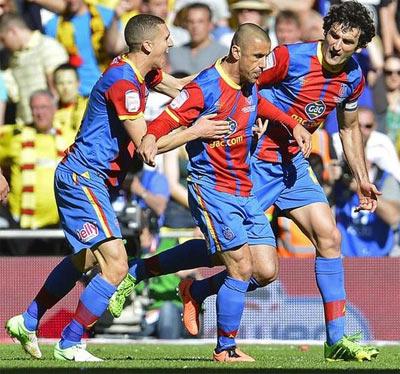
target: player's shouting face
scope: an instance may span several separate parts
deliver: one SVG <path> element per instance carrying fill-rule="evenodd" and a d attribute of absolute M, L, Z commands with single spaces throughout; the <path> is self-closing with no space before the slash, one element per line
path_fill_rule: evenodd
<path fill-rule="evenodd" d="M 326 34 L 323 44 L 323 58 L 325 63 L 332 67 L 339 67 L 345 63 L 357 49 L 360 35 L 360 29 L 346 27 L 342 24 L 338 23 L 334 23 Z"/>
<path fill-rule="evenodd" d="M 152 57 L 152 63 L 153 61 L 152 68 L 155 69 L 161 69 L 165 67 L 166 63 L 166 59 L 165 54 L 168 53 L 169 48 L 173 46 L 173 43 L 171 38 L 170 33 L 166 25 L 163 24 L 158 26 L 158 32 L 153 35 L 149 42 L 150 44 L 150 53 Z"/>
<path fill-rule="evenodd" d="M 239 66 L 240 78 L 241 82 L 255 83 L 266 65 L 265 57 L 270 51 L 271 46 L 269 42 L 257 37 L 242 46 L 239 51 Z"/>

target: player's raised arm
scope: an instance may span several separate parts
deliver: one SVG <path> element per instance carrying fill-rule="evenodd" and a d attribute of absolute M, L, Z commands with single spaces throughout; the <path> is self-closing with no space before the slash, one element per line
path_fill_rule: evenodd
<path fill-rule="evenodd" d="M 355 210 L 367 210 L 374 212 L 377 206 L 377 196 L 381 194 L 374 184 L 370 183 L 366 165 L 364 150 L 364 146 L 358 120 L 358 113 L 357 108 L 348 110 L 344 107 L 337 107 L 337 117 L 340 129 L 340 136 L 345 156 L 357 183 L 359 200 L 359 205 Z"/>
<path fill-rule="evenodd" d="M 311 134 L 300 124 L 296 120 L 285 113 L 278 108 L 263 97 L 259 96 L 258 109 L 258 115 L 266 119 L 274 121 L 280 122 L 286 125 L 296 141 L 300 147 L 302 152 L 305 157 L 308 157 L 311 151 Z"/>
<path fill-rule="evenodd" d="M 0 169 L 0 202 L 6 199 L 7 196 L 9 192 L 9 186 L 5 178 L 2 173 L 1 168 Z"/>
<path fill-rule="evenodd" d="M 138 155 L 148 164 L 153 165 L 155 156 L 158 150 L 157 145 L 157 140 L 168 134 L 173 130 L 182 126 L 188 127 L 200 114 L 204 106 L 204 100 L 202 92 L 199 86 L 195 83 L 189 83 L 181 92 L 156 119 L 149 124 L 146 135 L 143 139 L 137 151 Z"/>
<path fill-rule="evenodd" d="M 179 95 L 180 91 L 184 86 L 190 82 L 195 78 L 197 74 L 195 74 L 185 77 L 181 78 L 177 78 L 167 73 L 162 72 L 162 80 L 153 87 L 156 91 L 164 94 L 174 98 Z"/>

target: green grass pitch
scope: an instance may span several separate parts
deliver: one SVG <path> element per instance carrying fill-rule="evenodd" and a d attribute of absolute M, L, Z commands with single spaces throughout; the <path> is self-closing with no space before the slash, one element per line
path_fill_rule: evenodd
<path fill-rule="evenodd" d="M 55 361 L 52 356 L 53 345 L 42 345 L 44 358 L 40 360 L 30 359 L 17 344 L 0 344 L 0 373 L 48 373 L 89 374 L 156 373 L 160 374 L 180 372 L 193 373 L 247 373 L 251 374 L 260 373 L 270 374 L 275 373 L 283 374 L 348 373 L 375 374 L 386 373 L 400 373 L 400 346 L 385 346 L 380 348 L 381 352 L 377 359 L 371 362 L 338 362 L 330 363 L 323 361 L 323 346 L 300 347 L 295 345 L 291 346 L 271 345 L 241 345 L 242 350 L 256 358 L 255 363 L 243 363 L 229 364 L 212 362 L 210 358 L 213 347 L 209 345 L 198 344 L 176 345 L 160 345 L 155 341 L 151 344 L 89 344 L 88 350 L 107 361 L 96 363 L 75 363 Z"/>

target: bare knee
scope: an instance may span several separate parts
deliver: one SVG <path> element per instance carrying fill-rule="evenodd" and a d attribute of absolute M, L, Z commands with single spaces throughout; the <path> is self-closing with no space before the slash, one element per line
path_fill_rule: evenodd
<path fill-rule="evenodd" d="M 108 265 L 103 269 L 102 267 L 102 273 L 105 279 L 112 284 L 116 286 L 120 284 L 127 274 L 129 269 L 127 261 L 112 261 L 114 262 Z"/>
<path fill-rule="evenodd" d="M 261 287 L 263 287 L 271 283 L 277 279 L 279 274 L 279 263 L 277 262 L 268 262 L 266 263 L 258 264 L 254 265 L 253 272 L 253 276 L 257 282 Z"/>
<path fill-rule="evenodd" d="M 110 283 L 115 285 L 119 285 L 128 273 L 128 263 L 126 251 L 124 246 L 122 240 L 116 239 L 111 241 L 101 244 L 94 252 L 100 266 L 103 277 Z"/>
<path fill-rule="evenodd" d="M 333 258 L 340 257 L 341 253 L 341 236 L 340 232 L 336 226 L 332 225 L 326 232 L 324 235 L 318 238 L 318 249 L 317 251 L 320 256 L 327 258 Z"/>

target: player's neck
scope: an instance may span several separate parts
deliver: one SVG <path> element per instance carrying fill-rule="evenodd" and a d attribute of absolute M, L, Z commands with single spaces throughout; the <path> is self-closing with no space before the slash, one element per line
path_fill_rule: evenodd
<path fill-rule="evenodd" d="M 239 70 L 239 66 L 238 62 L 228 56 L 221 62 L 221 67 L 225 73 L 233 82 L 241 86 L 241 82 Z"/>
<path fill-rule="evenodd" d="M 149 71 L 153 69 L 152 65 L 153 65 L 152 61 L 149 60 L 144 54 L 135 52 L 130 52 L 126 54 L 126 56 L 133 64 L 143 77 L 145 77 Z"/>

